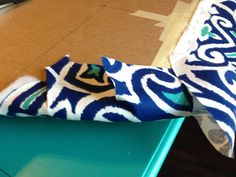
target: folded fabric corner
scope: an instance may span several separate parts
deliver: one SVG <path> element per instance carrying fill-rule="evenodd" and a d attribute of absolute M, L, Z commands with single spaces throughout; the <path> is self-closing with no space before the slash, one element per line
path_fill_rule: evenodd
<path fill-rule="evenodd" d="M 234 147 L 236 124 L 236 94 L 235 90 L 236 86 L 236 62 L 236 37 L 235 33 L 236 27 L 236 21 L 235 17 L 236 7 L 236 0 L 202 0 L 199 4 L 190 23 L 170 56 L 170 62 L 175 73 L 181 81 L 200 104 L 204 106 L 208 115 L 206 113 L 205 118 L 197 118 L 201 126 L 203 131 L 214 147 L 222 153 L 231 157 L 232 157 Z M 194 117 L 202 117 L 197 115 Z"/>
<path fill-rule="evenodd" d="M 18 80 L 0 93 L 0 114 L 3 115 L 23 117 L 28 116 L 47 116 L 61 119 L 112 122 L 128 121 L 135 122 L 142 122 L 183 117 L 194 116 L 197 120 L 200 126 L 207 138 L 215 148 L 222 154 L 232 158 L 235 140 L 236 120 L 236 61 L 236 24 L 235 20 L 236 4 L 235 0 L 202 0 L 199 5 L 188 27 L 170 56 L 172 67 L 168 69 L 151 66 L 147 66 L 128 64 L 105 56 L 101 57 L 103 66 L 95 64 L 81 64 L 71 61 L 69 55 L 67 55 L 53 65 L 46 67 L 46 81 L 41 81 L 31 77 L 24 77 Z"/>

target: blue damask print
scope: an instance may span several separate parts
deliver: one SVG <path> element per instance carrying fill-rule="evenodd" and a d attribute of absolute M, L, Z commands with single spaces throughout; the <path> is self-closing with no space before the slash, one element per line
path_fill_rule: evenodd
<path fill-rule="evenodd" d="M 3 91 L 0 95 L 0 114 L 12 116 L 48 116 L 62 119 L 113 122 L 126 121 L 137 122 L 141 122 L 192 116 L 196 118 L 205 134 L 214 147 L 223 154 L 232 158 L 235 138 L 236 122 L 236 41 L 236 22 L 235 18 L 236 6 L 235 0 L 202 0 L 199 5 L 193 18 L 170 57 L 173 69 L 168 69 L 151 66 L 147 66 L 128 64 L 121 62 L 111 58 L 103 57 L 101 58 L 103 65 L 89 64 L 81 64 L 70 61 L 70 57 L 66 56 L 53 65 L 46 68 L 46 81 L 33 80 L 9 91 Z M 215 136 L 220 135 L 221 143 L 215 141 L 212 132 L 216 132 Z"/>

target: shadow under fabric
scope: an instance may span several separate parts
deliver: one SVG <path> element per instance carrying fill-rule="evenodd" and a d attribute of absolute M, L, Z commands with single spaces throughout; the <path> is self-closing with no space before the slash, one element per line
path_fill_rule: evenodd
<path fill-rule="evenodd" d="M 235 61 L 236 57 L 236 27 L 235 23 L 236 5 L 236 1 L 216 0 L 202 0 L 199 4 L 188 27 L 175 48 L 172 52 L 170 58 L 172 68 L 160 68 L 152 66 L 145 66 L 128 64 L 106 57 L 102 57 L 103 66 L 92 64 L 80 64 L 70 61 L 69 56 L 66 56 L 52 66 L 46 67 L 47 77 L 47 81 L 41 81 L 32 77 L 22 77 L 0 93 L 0 114 L 4 115 L 21 117 L 32 116 L 42 116 L 73 120 L 81 120 L 115 122 L 126 121 L 137 122 L 137 123 L 162 119 L 194 116 L 198 121 L 200 126 L 208 139 L 215 148 L 221 153 L 229 157 L 233 157 L 233 151 L 235 138 L 236 106 L 236 65 Z"/>

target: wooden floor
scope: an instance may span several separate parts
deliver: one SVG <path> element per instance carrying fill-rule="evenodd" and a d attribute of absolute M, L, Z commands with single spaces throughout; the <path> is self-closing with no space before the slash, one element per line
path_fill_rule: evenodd
<path fill-rule="evenodd" d="M 236 160 L 227 158 L 217 152 L 210 144 L 205 137 L 198 125 L 196 121 L 192 118 L 186 119 L 179 133 L 161 170 L 158 177 L 236 177 Z"/>

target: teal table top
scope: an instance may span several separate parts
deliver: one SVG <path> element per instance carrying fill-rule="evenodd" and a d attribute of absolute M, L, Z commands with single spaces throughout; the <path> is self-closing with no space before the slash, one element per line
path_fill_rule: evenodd
<path fill-rule="evenodd" d="M 152 177 L 156 176 L 161 167 L 163 162 L 182 123 L 185 118 L 181 118 L 174 120 L 165 120 L 140 124 L 130 123 L 112 123 L 90 122 L 81 122 L 57 120 L 48 118 L 14 118 L 0 117 L 0 168 L 7 172 L 10 176 L 25 177 L 44 177 L 48 176 L 53 177 L 119 177 L 128 177 L 133 176 Z M 6 176 L 0 172 L 0 177 Z"/>

